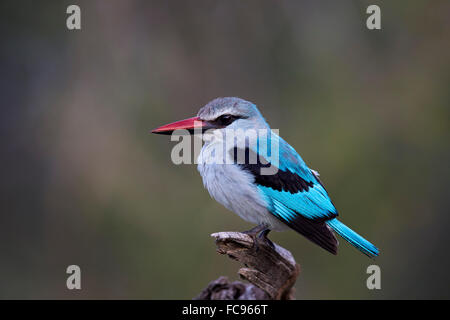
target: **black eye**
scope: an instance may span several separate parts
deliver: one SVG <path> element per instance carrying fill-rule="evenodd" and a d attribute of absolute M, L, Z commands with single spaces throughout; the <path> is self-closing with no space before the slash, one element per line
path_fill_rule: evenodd
<path fill-rule="evenodd" d="M 222 126 L 226 126 L 230 124 L 237 118 L 231 115 L 226 114 L 217 118 L 215 121 L 218 125 Z"/>

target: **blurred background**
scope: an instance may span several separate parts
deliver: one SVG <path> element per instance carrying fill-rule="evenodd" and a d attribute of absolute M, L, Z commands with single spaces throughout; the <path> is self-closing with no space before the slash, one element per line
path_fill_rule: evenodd
<path fill-rule="evenodd" d="M 212 200 L 203 186 L 195 165 L 174 165 L 169 155 L 174 144 L 167 136 L 149 135 L 150 128 L 195 115 L 200 107 L 217 96 L 237 96 L 256 103 L 267 120 L 299 152 L 310 167 L 318 170 L 344 222 L 381 248 L 381 256 L 373 262 L 341 239 L 339 255 L 331 255 L 294 232 L 273 233 L 270 238 L 291 251 L 303 269 L 296 287 L 298 299 L 381 299 L 450 298 L 449 213 L 450 45 L 450 1 L 198 1 L 191 3 L 176 1 L 2 1 L 0 5 L 1 198 L 0 227 L 0 298 L 125 299 L 190 299 L 221 274 L 237 280 L 238 263 L 217 254 L 211 232 L 248 229 L 253 227 Z M 378 3 L 382 13 L 382 30 L 373 31 L 366 29 L 366 7 Z M 76 3 L 81 7 L 81 31 L 69 31 L 66 27 L 66 6 Z M 66 290 L 66 267 L 72 264 L 81 266 L 82 290 Z M 381 266 L 381 290 L 366 289 L 366 268 L 373 263 Z"/>

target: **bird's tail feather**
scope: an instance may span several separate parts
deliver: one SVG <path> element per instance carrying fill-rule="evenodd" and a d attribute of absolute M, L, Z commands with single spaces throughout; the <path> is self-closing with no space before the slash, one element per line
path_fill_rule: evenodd
<path fill-rule="evenodd" d="M 348 227 L 339 221 L 335 218 L 326 222 L 328 226 L 332 228 L 335 232 L 359 250 L 371 258 L 379 255 L 379 249 Z"/>

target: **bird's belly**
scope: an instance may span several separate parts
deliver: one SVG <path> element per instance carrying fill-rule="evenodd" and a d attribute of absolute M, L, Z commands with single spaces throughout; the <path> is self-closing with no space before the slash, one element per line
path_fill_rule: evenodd
<path fill-rule="evenodd" d="M 205 164 L 199 163 L 198 169 L 202 177 L 204 185 L 212 197 L 228 209 L 236 213 L 243 219 L 254 224 L 265 224 L 272 229 L 277 230 L 282 230 L 285 226 L 267 210 L 268 206 L 266 202 L 263 198 L 254 184 L 252 176 L 235 165 L 231 164 Z"/>

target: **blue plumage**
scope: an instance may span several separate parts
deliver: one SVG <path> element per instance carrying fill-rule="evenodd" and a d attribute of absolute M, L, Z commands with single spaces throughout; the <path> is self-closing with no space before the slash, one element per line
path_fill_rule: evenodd
<path fill-rule="evenodd" d="M 263 147 L 273 145 L 277 145 L 279 150 L 278 169 L 292 176 L 297 176 L 311 186 L 305 190 L 299 191 L 294 193 L 287 190 L 277 190 L 270 186 L 263 186 L 259 185 L 258 188 L 263 196 L 271 201 L 276 200 L 289 209 L 310 219 L 328 219 L 337 216 L 337 211 L 331 201 L 325 189 L 318 179 L 308 167 L 300 156 L 289 144 L 273 132 L 269 135 L 267 143 L 257 143 L 257 148 L 253 148 L 259 156 L 264 158 L 268 157 L 269 159 L 274 157 Z M 285 184 L 289 184 L 295 178 L 289 177 L 285 177 Z M 273 212 L 283 217 L 283 212 Z M 272 161 L 271 164 L 277 166 Z M 275 138 L 276 142 L 272 142 Z"/>
<path fill-rule="evenodd" d="M 341 222 L 336 219 L 333 219 L 326 222 L 328 226 L 329 226 L 342 237 L 354 246 L 359 250 L 365 254 L 370 257 L 374 257 L 379 255 L 379 249 L 371 243 L 345 225 Z"/>
<path fill-rule="evenodd" d="M 311 240 L 333 253 L 337 253 L 337 239 L 329 232 L 329 227 L 367 256 L 372 257 L 379 255 L 379 250 L 372 244 L 336 219 L 338 213 L 324 187 L 313 171 L 309 169 L 301 157 L 289 144 L 273 132 L 268 139 L 267 143 L 257 143 L 256 153 L 263 158 L 271 156 L 270 147 L 271 139 L 275 139 L 279 149 L 278 169 L 284 173 L 280 177 L 272 176 L 273 186 L 266 182 L 271 179 L 266 178 L 264 185 L 258 182 L 261 178 L 256 177 L 255 182 L 261 195 L 269 205 L 267 209 L 276 217 L 304 235 Z M 296 179 L 304 180 L 308 187 L 301 190 L 293 190 L 288 185 Z M 318 237 L 317 232 L 323 232 L 325 237 Z M 282 188 L 278 184 L 277 177 L 281 182 Z M 328 228 L 323 228 L 325 222 Z M 253 170 L 255 177 L 258 173 Z"/>
<path fill-rule="evenodd" d="M 293 147 L 272 131 L 254 104 L 239 98 L 229 97 L 215 99 L 199 110 L 198 116 L 169 124 L 153 130 L 154 133 L 168 134 L 178 129 L 193 131 L 199 128 L 206 132 L 211 130 L 215 133 L 202 135 L 205 143 L 198 157 L 198 168 L 205 186 L 214 199 L 247 221 L 259 225 L 262 229 L 261 233 L 265 238 L 270 230 L 282 231 L 288 226 L 331 253 L 336 254 L 338 243 L 333 231 L 370 257 L 378 256 L 379 251 L 374 245 L 337 220 L 338 213 L 316 172 L 310 169 Z M 229 146 L 225 143 L 228 130 L 240 134 L 231 135 L 233 143 Z M 219 160 L 233 159 L 230 164 L 219 163 L 215 162 L 217 154 L 225 156 Z M 246 135 L 246 130 L 258 134 Z M 246 155 L 239 160 L 239 155 Z M 249 159 L 257 159 L 256 163 Z"/>
<path fill-rule="evenodd" d="M 363 253 L 370 257 L 378 256 L 379 251 L 375 246 L 352 230 L 336 219 L 338 213 L 324 187 L 316 174 L 309 168 L 295 149 L 279 136 L 272 132 L 263 138 L 259 137 L 257 143 L 250 146 L 251 150 L 257 154 L 259 159 L 265 159 L 256 166 L 246 165 L 242 166 L 254 175 L 256 184 L 261 196 L 267 203 L 269 212 L 295 230 L 332 253 L 337 253 L 337 241 L 330 229 L 334 231 Z M 264 178 L 260 173 L 261 163 L 267 163 L 278 168 L 278 173 Z M 274 144 L 277 148 L 279 156 L 274 162 L 267 159 L 273 159 L 275 153 L 273 149 Z M 291 186 L 300 180 L 298 188 Z"/>

